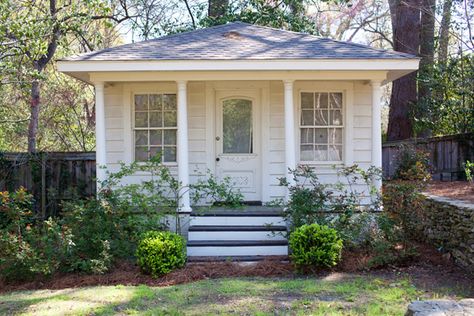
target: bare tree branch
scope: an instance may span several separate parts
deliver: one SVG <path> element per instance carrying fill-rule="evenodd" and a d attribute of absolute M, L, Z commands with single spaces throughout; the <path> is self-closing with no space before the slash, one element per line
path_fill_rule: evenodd
<path fill-rule="evenodd" d="M 196 25 L 194 17 L 189 5 L 188 0 L 184 0 L 186 7 L 191 19 L 193 27 L 193 29 L 196 29 Z"/>

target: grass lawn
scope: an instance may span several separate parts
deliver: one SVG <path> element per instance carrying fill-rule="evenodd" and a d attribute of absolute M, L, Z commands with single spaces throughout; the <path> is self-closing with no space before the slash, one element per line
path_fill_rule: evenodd
<path fill-rule="evenodd" d="M 57 290 L 21 291 L 0 295 L 0 315 L 24 314 L 29 315 L 63 315 L 67 314 L 80 315 L 125 315 L 201 315 L 224 314 L 255 315 L 403 315 L 409 302 L 417 299 L 438 298 L 445 297 L 447 292 L 441 290 L 437 292 L 423 290 L 414 286 L 406 277 L 390 278 L 333 273 L 325 277 L 298 278 L 294 279 L 262 278 L 234 278 L 207 280 L 186 284 L 165 287 L 133 286 L 103 286 Z"/>

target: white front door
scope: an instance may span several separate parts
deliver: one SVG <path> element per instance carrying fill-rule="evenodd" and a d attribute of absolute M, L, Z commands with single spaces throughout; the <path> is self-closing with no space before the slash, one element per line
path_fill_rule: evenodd
<path fill-rule="evenodd" d="M 244 196 L 244 201 L 261 201 L 261 163 L 260 140 L 260 101 L 257 89 L 245 91 L 240 90 L 238 91 L 218 91 L 216 94 L 217 98 L 216 103 L 216 176 L 221 179 L 225 177 L 229 178 L 235 187 L 239 189 Z"/>

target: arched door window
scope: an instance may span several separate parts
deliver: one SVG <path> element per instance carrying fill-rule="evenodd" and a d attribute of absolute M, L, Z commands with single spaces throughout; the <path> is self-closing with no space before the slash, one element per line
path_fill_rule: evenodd
<path fill-rule="evenodd" d="M 253 138 L 252 101 L 245 99 L 228 99 L 223 101 L 222 107 L 223 109 L 222 116 L 223 114 L 223 154 L 248 154 L 253 153 Z"/>

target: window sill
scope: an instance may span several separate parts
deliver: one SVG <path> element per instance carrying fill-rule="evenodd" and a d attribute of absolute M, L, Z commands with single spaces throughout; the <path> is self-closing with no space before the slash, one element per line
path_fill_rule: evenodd
<path fill-rule="evenodd" d="M 298 165 L 321 166 L 328 166 L 332 167 L 333 166 L 340 167 L 344 166 L 344 162 L 342 161 L 299 161 Z"/>

